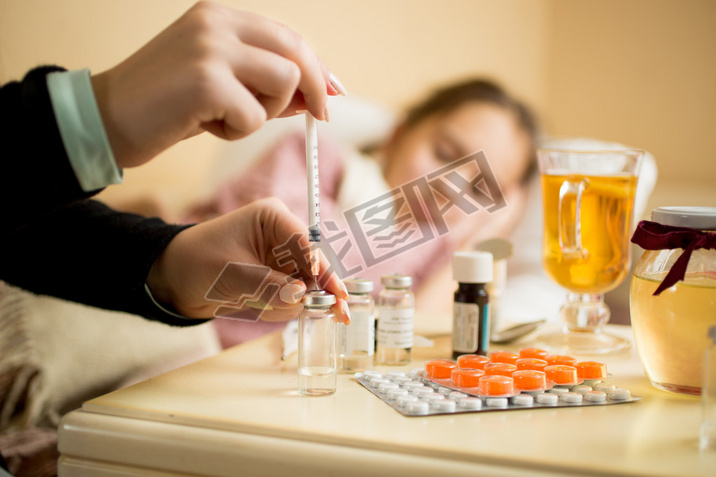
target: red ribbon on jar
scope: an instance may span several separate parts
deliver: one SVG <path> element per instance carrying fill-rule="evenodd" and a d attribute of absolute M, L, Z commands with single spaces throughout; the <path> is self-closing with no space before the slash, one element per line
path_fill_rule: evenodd
<path fill-rule="evenodd" d="M 663 291 L 684 279 L 689 260 L 693 251 L 697 249 L 716 249 L 716 233 L 706 232 L 691 228 L 666 225 L 655 222 L 643 220 L 638 224 L 631 241 L 646 250 L 659 250 L 680 248 L 684 250 L 682 254 L 675 262 L 653 295 L 657 296 Z"/>

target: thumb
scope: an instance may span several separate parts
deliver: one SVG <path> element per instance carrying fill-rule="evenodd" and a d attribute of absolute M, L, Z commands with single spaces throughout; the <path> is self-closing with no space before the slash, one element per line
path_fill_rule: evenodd
<path fill-rule="evenodd" d="M 247 306 L 255 309 L 263 307 L 280 308 L 289 308 L 299 304 L 307 286 L 303 282 L 294 279 L 290 276 L 264 265 L 252 264 L 228 261 L 205 295 L 205 299 L 209 301 L 235 305 L 239 307 Z"/>

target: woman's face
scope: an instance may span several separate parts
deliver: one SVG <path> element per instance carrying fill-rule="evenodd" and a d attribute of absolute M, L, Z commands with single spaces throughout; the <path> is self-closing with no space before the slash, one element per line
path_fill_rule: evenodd
<path fill-rule="evenodd" d="M 480 150 L 484 151 L 501 188 L 505 191 L 519 183 L 529 165 L 529 139 L 525 132 L 520 129 L 512 113 L 496 105 L 485 103 L 473 102 L 467 103 L 448 113 L 430 116 L 409 129 L 399 129 L 385 150 L 385 164 L 384 175 L 391 188 L 395 188 L 407 182 L 428 174 L 457 159 Z"/>

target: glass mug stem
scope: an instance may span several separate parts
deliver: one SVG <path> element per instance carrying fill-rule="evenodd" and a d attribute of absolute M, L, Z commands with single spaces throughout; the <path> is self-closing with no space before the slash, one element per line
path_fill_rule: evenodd
<path fill-rule="evenodd" d="M 583 246 L 581 232 L 581 209 L 582 197 L 585 189 L 589 184 L 588 179 L 583 178 L 579 180 L 565 180 L 561 186 L 559 192 L 559 219 L 558 223 L 559 227 L 559 241 L 561 252 L 566 258 L 577 259 L 586 259 L 588 256 L 588 251 Z M 574 213 L 572 214 L 572 208 L 567 201 L 574 201 Z"/>
<path fill-rule="evenodd" d="M 560 313 L 564 324 L 569 331 L 587 331 L 594 332 L 600 330 L 610 319 L 610 310 L 603 300 L 604 294 L 590 294 L 568 293 L 566 303 L 561 306 Z"/>

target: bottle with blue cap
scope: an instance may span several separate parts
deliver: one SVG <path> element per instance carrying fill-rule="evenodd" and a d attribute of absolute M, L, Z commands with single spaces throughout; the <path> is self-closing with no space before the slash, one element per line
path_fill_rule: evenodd
<path fill-rule="evenodd" d="M 493 279 L 493 255 L 488 252 L 476 251 L 472 252 L 456 252 L 453 256 L 453 278 L 459 283 L 454 295 L 452 343 L 453 358 L 466 354 L 474 354 L 487 355 L 489 347 L 490 333 L 490 315 L 489 296 L 487 287 Z"/>

